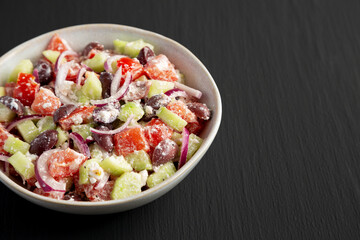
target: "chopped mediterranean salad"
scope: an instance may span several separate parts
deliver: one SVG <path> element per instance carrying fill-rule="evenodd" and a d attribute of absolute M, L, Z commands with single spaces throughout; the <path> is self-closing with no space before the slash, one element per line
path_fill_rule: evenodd
<path fill-rule="evenodd" d="M 202 92 L 185 85 L 185 77 L 170 61 L 166 55 L 154 52 L 154 46 L 140 39 L 135 41 L 114 40 L 112 49 L 106 49 L 100 42 L 92 42 L 86 45 L 81 52 L 75 52 L 66 40 L 55 34 L 42 53 L 42 57 L 35 62 L 28 59 L 21 60 L 13 69 L 5 85 L 0 88 L 0 165 L 4 173 L 20 180 L 25 188 L 35 193 L 52 198 L 73 201 L 103 201 L 126 198 L 156 186 L 169 178 L 189 161 L 204 141 L 199 135 L 211 115 L 211 111 L 201 100 Z"/>

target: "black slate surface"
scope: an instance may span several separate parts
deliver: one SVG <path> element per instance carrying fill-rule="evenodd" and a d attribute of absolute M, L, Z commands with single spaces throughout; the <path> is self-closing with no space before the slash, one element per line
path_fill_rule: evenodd
<path fill-rule="evenodd" d="M 114 1 L 29 1 L 22 3 L 8 0 L 0 5 L 1 34 L 0 41 L 0 54 L 31 38 L 48 31 L 72 25 L 88 23 L 115 23 L 138 27 L 159 33 L 180 42 L 195 54 L 205 65 L 213 76 L 222 95 L 223 105 L 223 120 L 218 134 L 212 146 L 201 162 L 188 177 L 169 193 L 148 205 L 123 213 L 101 216 L 83 216 L 63 214 L 42 208 L 25 201 L 0 184 L 0 239 L 289 239 L 359 239 L 360 235 L 360 149 L 360 1 L 308 1 L 285 0 L 263 1 Z"/>

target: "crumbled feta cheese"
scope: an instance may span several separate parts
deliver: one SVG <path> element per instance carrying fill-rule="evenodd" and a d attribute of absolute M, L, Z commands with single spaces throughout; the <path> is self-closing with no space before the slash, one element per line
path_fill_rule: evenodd
<path fill-rule="evenodd" d="M 142 186 L 145 186 L 147 181 L 148 175 L 148 171 L 146 170 L 142 170 L 144 171 L 140 171 L 139 173 L 141 176 L 141 182 Z"/>
<path fill-rule="evenodd" d="M 145 113 L 148 115 L 153 113 L 153 108 L 150 106 L 146 105 L 144 109 L 145 109 Z"/>
<path fill-rule="evenodd" d="M 93 161 L 87 167 L 89 171 L 89 180 L 91 184 L 95 184 L 94 183 L 102 178 L 104 174 L 104 170 L 102 169 L 98 163 Z"/>
<path fill-rule="evenodd" d="M 38 157 L 38 156 L 34 154 L 30 154 L 29 152 L 26 152 L 25 156 L 31 160 L 31 161 L 35 161 Z"/>
<path fill-rule="evenodd" d="M 71 118 L 75 125 L 78 125 L 82 123 L 83 121 L 82 116 L 78 114 L 76 114 L 72 117 Z"/>

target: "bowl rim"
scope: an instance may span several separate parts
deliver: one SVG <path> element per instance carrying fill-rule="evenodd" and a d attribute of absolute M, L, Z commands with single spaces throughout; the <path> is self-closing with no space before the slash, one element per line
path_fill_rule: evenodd
<path fill-rule="evenodd" d="M 17 193 L 21 193 L 27 195 L 26 197 L 33 198 L 43 202 L 52 203 L 66 206 L 87 207 L 111 206 L 128 203 L 154 194 L 174 182 L 178 179 L 185 176 L 197 165 L 212 143 L 217 133 L 220 126 L 222 115 L 222 103 L 220 94 L 216 84 L 210 73 L 199 59 L 188 49 L 176 41 L 162 35 L 154 32 L 138 28 L 119 24 L 105 23 L 94 23 L 90 24 L 83 24 L 66 27 L 50 31 L 28 40 L 13 48 L 0 57 L 0 65 L 7 59 L 33 44 L 56 33 L 60 33 L 66 31 L 74 31 L 86 28 L 96 28 L 101 27 L 123 31 L 134 32 L 146 36 L 146 35 L 157 38 L 175 45 L 196 61 L 196 62 L 206 74 L 215 91 L 216 105 L 217 109 L 211 120 L 215 122 L 207 137 L 204 141 L 200 148 L 192 157 L 181 169 L 177 170 L 175 174 L 165 181 L 159 184 L 154 187 L 133 196 L 124 199 L 95 202 L 85 201 L 72 201 L 55 199 L 37 194 L 19 185 L 11 179 L 2 171 L 0 171 L 0 181 L 4 183 L 9 188 Z"/>

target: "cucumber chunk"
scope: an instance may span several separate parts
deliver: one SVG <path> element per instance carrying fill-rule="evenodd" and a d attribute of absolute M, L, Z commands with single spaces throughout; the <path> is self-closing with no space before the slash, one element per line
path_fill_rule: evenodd
<path fill-rule="evenodd" d="M 90 149 L 91 158 L 95 159 L 99 159 L 100 161 L 104 159 L 106 157 L 104 156 L 108 157 L 108 153 L 104 150 L 96 143 L 93 144 L 89 147 Z"/>
<path fill-rule="evenodd" d="M 43 118 L 38 121 L 36 125 L 38 128 L 40 132 L 41 133 L 48 130 L 54 130 L 56 129 L 56 125 L 53 120 L 53 117 L 49 116 L 47 116 Z"/>
<path fill-rule="evenodd" d="M 108 56 L 109 55 L 104 52 L 98 52 L 93 58 L 85 60 L 84 62 L 85 64 L 96 72 L 100 72 L 104 71 L 104 64 L 108 57 Z"/>
<path fill-rule="evenodd" d="M 33 164 L 31 160 L 22 153 L 21 152 L 17 152 L 8 159 L 9 163 L 15 168 L 16 172 L 20 174 L 24 179 L 29 179 L 35 176 L 34 164 Z"/>
<path fill-rule="evenodd" d="M 88 178 L 92 175 L 97 176 L 102 176 L 100 175 L 104 174 L 103 169 L 100 167 L 98 159 L 91 159 L 86 161 L 82 164 L 82 165 L 79 170 L 79 184 L 87 184 L 91 182 L 92 181 Z"/>
<path fill-rule="evenodd" d="M 117 39 L 113 41 L 114 48 L 116 53 L 123 54 L 124 52 L 125 47 L 128 42 L 127 41 L 123 41 L 121 40 Z"/>
<path fill-rule="evenodd" d="M 141 151 L 136 151 L 127 155 L 125 158 L 128 163 L 130 163 L 134 170 L 139 172 L 145 170 L 152 170 L 152 166 L 150 157 L 149 156 L 144 150 L 139 150 Z"/>
<path fill-rule="evenodd" d="M 26 142 L 31 143 L 31 141 L 37 137 L 40 133 L 39 129 L 36 127 L 32 120 L 27 120 L 17 125 L 17 129 L 18 129 L 21 135 Z"/>
<path fill-rule="evenodd" d="M 179 77 L 177 81 L 178 82 L 184 84 L 185 84 L 185 78 L 184 74 L 180 73 L 179 72 Z"/>
<path fill-rule="evenodd" d="M 85 102 L 92 99 L 97 100 L 102 98 L 102 86 L 100 81 L 97 76 L 94 72 L 89 72 L 87 75 L 87 77 L 84 84 L 79 92 L 80 94 L 77 95 L 79 99 L 79 101 L 85 101 Z M 83 97 L 85 99 L 80 99 Z"/>
<path fill-rule="evenodd" d="M 171 137 L 171 141 L 172 139 L 179 147 L 182 143 L 182 134 L 175 132 L 174 131 Z"/>
<path fill-rule="evenodd" d="M 10 135 L 6 140 L 4 143 L 4 150 L 10 153 L 10 154 L 14 154 L 18 152 L 20 152 L 24 154 L 29 151 L 30 147 L 30 144 L 26 143 L 15 137 Z"/>
<path fill-rule="evenodd" d="M 141 76 L 134 81 L 148 81 L 147 77 L 144 75 Z"/>
<path fill-rule="evenodd" d="M 116 180 L 113 189 L 111 193 L 111 199 L 115 200 L 117 199 L 121 199 L 129 197 L 139 193 L 141 193 L 142 179 L 141 175 L 139 173 L 131 172 L 127 172 L 122 175 L 118 178 Z"/>
<path fill-rule="evenodd" d="M 66 131 L 65 133 L 65 131 L 60 128 L 62 127 L 57 127 L 56 129 L 58 133 L 58 140 L 56 144 L 56 147 L 60 147 L 63 144 L 68 140 L 68 135 Z"/>
<path fill-rule="evenodd" d="M 7 107 L 4 105 L 0 103 L 0 122 L 9 122 L 13 120 L 15 118 L 16 114 L 15 112 L 11 110 Z"/>
<path fill-rule="evenodd" d="M 148 178 L 147 181 L 147 185 L 150 189 L 151 188 L 171 177 L 176 171 L 176 169 L 173 163 L 174 162 L 168 162 L 165 164 L 160 166 L 157 172 L 152 173 Z"/>
<path fill-rule="evenodd" d="M 187 122 L 181 118 L 181 117 L 164 107 L 160 107 L 156 114 L 159 118 L 169 126 L 179 132 L 182 132 L 182 130 L 187 124 Z"/>
<path fill-rule="evenodd" d="M 100 161 L 100 166 L 106 171 L 110 173 L 111 175 L 115 176 L 119 176 L 125 172 L 129 172 L 132 171 L 132 168 L 130 164 L 125 160 L 123 156 L 111 156 L 109 157 L 108 157 L 101 162 Z"/>
<path fill-rule="evenodd" d="M 194 134 L 191 133 L 189 137 L 188 151 L 187 156 L 187 160 L 189 160 L 196 152 L 200 147 L 203 141 L 203 139 L 199 137 Z"/>
<path fill-rule="evenodd" d="M 129 42 L 127 43 L 124 48 L 124 53 L 132 58 L 133 58 L 137 57 L 141 49 L 146 46 L 153 50 L 154 50 L 154 46 L 150 44 L 143 41 L 143 39 L 140 39 L 135 41 Z"/>
<path fill-rule="evenodd" d="M 156 80 L 150 80 L 151 84 L 150 89 L 149 87 L 148 98 L 149 98 L 155 95 L 167 92 L 167 91 L 172 89 L 174 88 L 174 84 L 175 83 L 171 82 Z"/>
<path fill-rule="evenodd" d="M 122 105 L 119 114 L 119 119 L 124 122 L 131 116 L 129 115 L 134 115 L 133 121 L 137 121 L 142 118 L 143 114 L 144 116 L 144 111 L 140 104 L 138 104 L 134 102 L 127 102 L 126 104 Z"/>
<path fill-rule="evenodd" d="M 8 82 L 17 82 L 18 74 L 21 73 L 27 73 L 31 74 L 33 71 L 33 66 L 32 62 L 28 59 L 23 59 L 25 60 L 21 60 L 15 67 L 11 73 L 9 77 Z"/>
<path fill-rule="evenodd" d="M 38 114 L 36 112 L 32 110 L 29 106 L 25 106 L 25 115 L 29 116 L 27 115 L 33 115 Z M 34 120 L 35 122 L 39 120 Z"/>
<path fill-rule="evenodd" d="M 59 57 L 60 53 L 59 51 L 47 50 L 43 51 L 42 53 L 45 57 L 47 59 L 53 64 L 55 64 L 58 57 Z"/>
<path fill-rule="evenodd" d="M 90 135 L 91 137 L 91 133 L 90 128 L 95 126 L 94 125 L 93 123 L 92 123 L 88 123 L 90 124 L 73 125 L 71 126 L 72 132 L 76 132 L 80 134 L 83 138 L 85 141 Z"/>
<path fill-rule="evenodd" d="M 3 96 L 7 95 L 6 94 L 5 88 L 4 87 L 0 87 L 0 97 Z"/>

